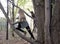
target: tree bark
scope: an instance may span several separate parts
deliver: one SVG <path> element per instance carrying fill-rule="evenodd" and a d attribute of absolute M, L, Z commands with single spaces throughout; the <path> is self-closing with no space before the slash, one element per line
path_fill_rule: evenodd
<path fill-rule="evenodd" d="M 53 44 L 60 44 L 60 0 L 55 0 L 55 7 L 54 7 L 52 19 L 51 24 L 51 31 Z"/>
<path fill-rule="evenodd" d="M 45 12 L 44 14 L 45 10 L 44 3 L 44 0 L 32 0 L 33 2 L 35 12 L 36 20 L 37 33 L 37 40 L 39 43 L 40 44 L 44 44 L 44 16 Z"/>
<path fill-rule="evenodd" d="M 50 32 L 50 0 L 45 0 L 45 22 L 44 27 L 45 39 L 45 44 L 51 44 Z"/>
<path fill-rule="evenodd" d="M 7 25 L 6 29 L 7 27 L 6 34 L 6 40 L 8 40 L 8 24 L 9 26 L 8 21 L 7 19 L 7 23 L 6 27 Z M 10 6 L 8 4 L 10 3 L 8 1 L 10 0 L 7 0 L 7 18 L 9 14 L 8 6 Z"/>
<path fill-rule="evenodd" d="M 11 19 L 14 24 L 14 5 L 12 5 L 12 19 Z M 14 29 L 12 29 L 12 35 L 14 38 Z M 11 1 L 14 3 L 14 0 Z"/>

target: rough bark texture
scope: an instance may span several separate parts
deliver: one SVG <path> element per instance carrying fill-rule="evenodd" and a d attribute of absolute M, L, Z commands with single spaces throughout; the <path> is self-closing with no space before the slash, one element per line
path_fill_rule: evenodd
<path fill-rule="evenodd" d="M 45 44 L 51 44 L 50 32 L 50 0 L 45 0 L 45 22 L 44 27 L 45 39 Z"/>
<path fill-rule="evenodd" d="M 60 44 L 60 0 L 56 0 L 55 3 L 55 7 L 53 13 L 51 25 L 51 30 L 52 34 L 51 32 L 53 44 Z"/>
<path fill-rule="evenodd" d="M 44 33 L 44 0 L 33 0 L 34 9 L 35 9 L 36 22 L 37 25 L 35 26 L 38 28 L 37 32 L 38 30 L 37 35 L 38 33 L 37 37 L 37 41 L 41 42 L 38 44 L 44 44 L 44 35 L 43 37 Z"/>

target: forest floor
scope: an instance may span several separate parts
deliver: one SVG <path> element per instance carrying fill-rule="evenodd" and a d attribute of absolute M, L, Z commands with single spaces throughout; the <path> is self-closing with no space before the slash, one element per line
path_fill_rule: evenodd
<path fill-rule="evenodd" d="M 1 30 L 0 33 L 0 44 L 29 44 L 29 43 L 21 38 L 16 34 L 16 36 L 12 37 L 11 33 L 9 31 L 9 38 L 10 39 L 6 40 L 6 30 Z"/>

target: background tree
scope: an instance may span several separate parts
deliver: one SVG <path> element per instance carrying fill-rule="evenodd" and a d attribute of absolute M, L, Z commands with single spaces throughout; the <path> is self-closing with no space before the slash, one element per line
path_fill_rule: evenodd
<path fill-rule="evenodd" d="M 51 44 L 60 44 L 59 40 L 60 42 L 60 0 L 55 0 L 55 2 L 53 12 L 51 24 L 51 28 L 52 40 L 53 43 Z"/>
<path fill-rule="evenodd" d="M 51 44 L 51 40 L 50 31 L 50 24 L 51 20 L 50 22 L 51 18 L 52 11 L 51 4 L 51 0 L 45 0 L 45 20 L 44 29 L 45 37 L 44 35 L 45 39 L 45 44 Z"/>

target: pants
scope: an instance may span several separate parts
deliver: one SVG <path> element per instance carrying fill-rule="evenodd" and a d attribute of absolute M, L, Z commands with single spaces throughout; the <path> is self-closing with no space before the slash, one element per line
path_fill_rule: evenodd
<path fill-rule="evenodd" d="M 24 22 L 20 22 L 19 21 L 18 26 L 19 27 L 15 28 L 24 33 L 26 32 L 20 28 L 26 28 L 29 33 L 34 40 L 34 37 L 32 33 L 28 24 L 26 21 L 22 21 Z"/>

